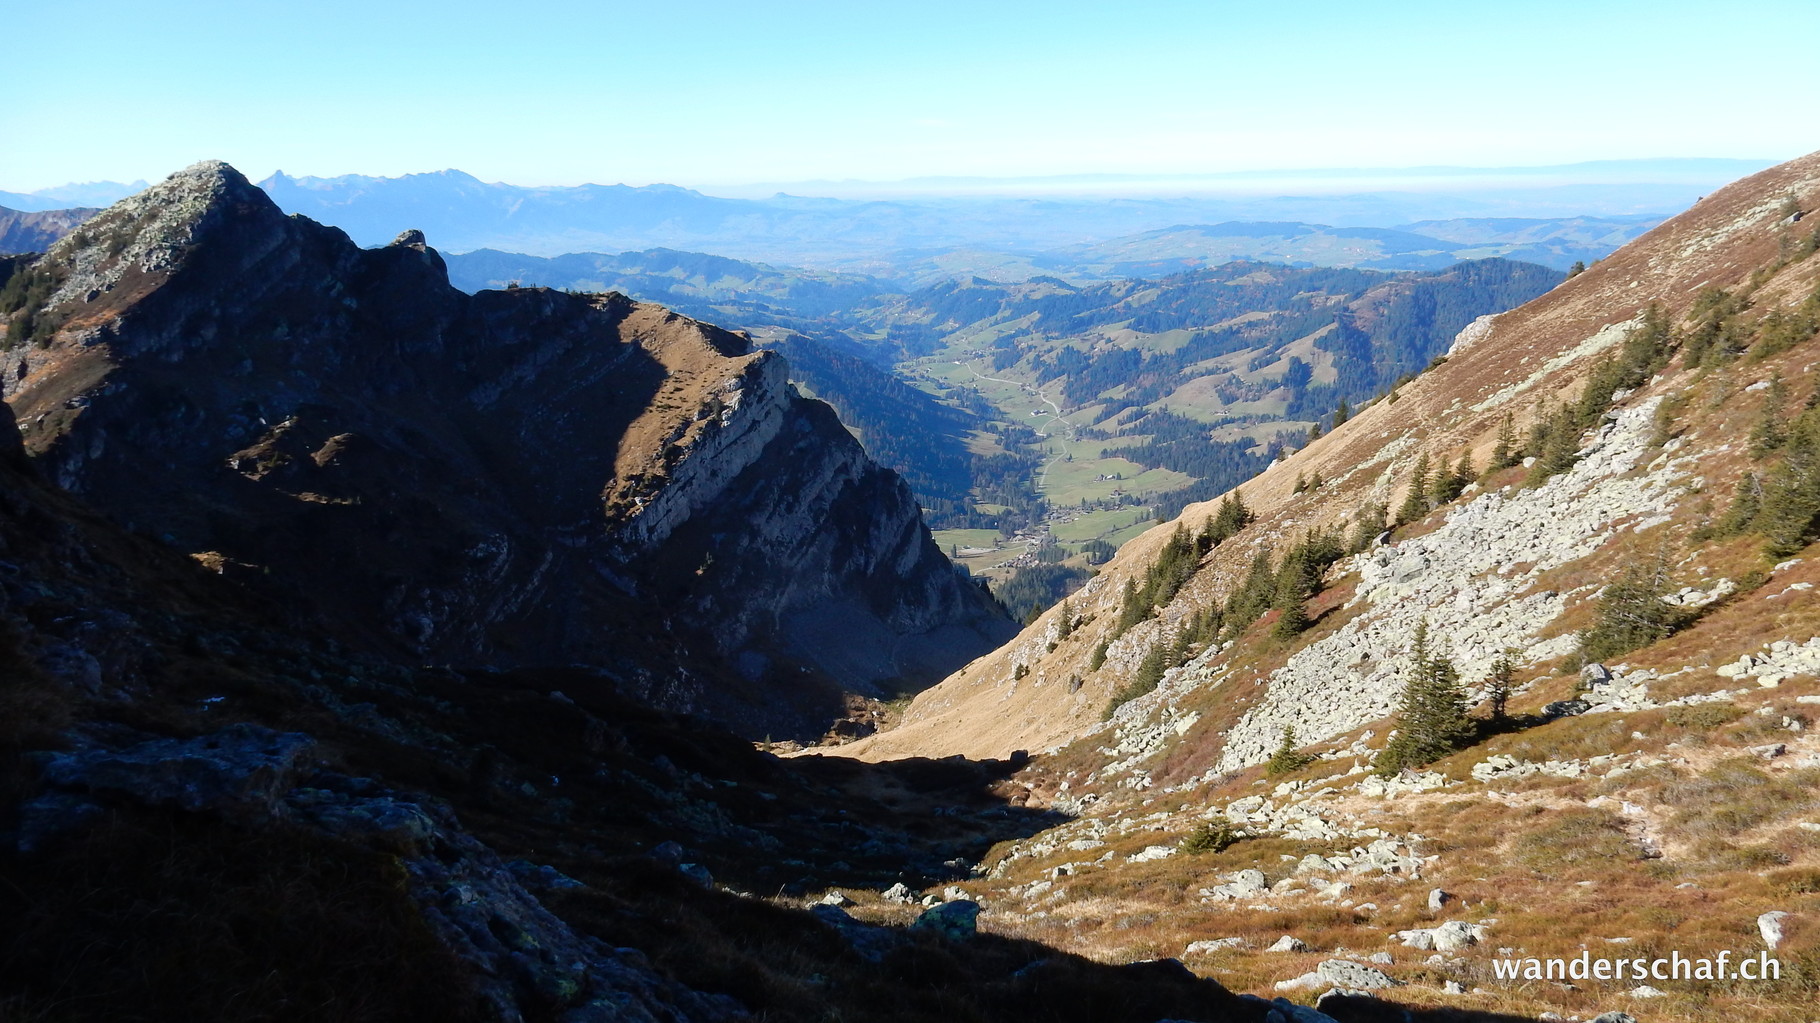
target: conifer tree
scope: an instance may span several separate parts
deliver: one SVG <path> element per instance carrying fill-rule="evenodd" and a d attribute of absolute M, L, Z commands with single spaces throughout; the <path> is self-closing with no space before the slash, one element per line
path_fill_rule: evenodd
<path fill-rule="evenodd" d="M 1476 730 L 1468 715 L 1465 694 L 1452 661 L 1431 651 L 1426 621 L 1417 625 L 1412 652 L 1412 661 L 1396 720 L 1397 733 L 1374 761 L 1374 773 L 1388 777 L 1407 767 L 1421 767 L 1470 745 Z"/>
<path fill-rule="evenodd" d="M 1306 602 L 1313 593 L 1310 566 L 1305 545 L 1299 545 L 1286 556 L 1277 576 L 1273 605 L 1280 614 L 1273 626 L 1273 634 L 1282 639 L 1293 638 L 1307 629 L 1309 622 L 1306 612 Z"/>
<path fill-rule="evenodd" d="M 1509 723 L 1508 704 L 1514 684 L 1515 664 L 1513 658 L 1513 651 L 1506 648 L 1492 664 L 1486 685 L 1491 723 L 1496 727 Z"/>
<path fill-rule="evenodd" d="M 1682 611 L 1660 599 L 1668 587 L 1668 558 L 1665 548 L 1649 559 L 1631 561 L 1615 581 L 1608 585 L 1599 598 L 1594 625 L 1580 633 L 1580 654 L 1585 661 L 1601 661 L 1641 648 L 1666 637 L 1683 623 Z"/>
<path fill-rule="evenodd" d="M 1059 638 L 1065 640 L 1071 635 L 1074 627 L 1073 618 L 1073 611 L 1070 599 L 1065 597 L 1062 602 L 1059 614 L 1059 623 L 1058 630 Z"/>
<path fill-rule="evenodd" d="M 1773 375 L 1756 422 L 1750 434 L 1750 453 L 1752 458 L 1760 460 L 1782 447 L 1788 439 L 1784 418 L 1786 414 L 1787 390 L 1781 374 Z"/>
<path fill-rule="evenodd" d="M 1286 724 L 1279 745 L 1266 765 L 1266 774 L 1273 777 L 1298 770 L 1313 762 L 1317 758 L 1300 752 L 1297 746 L 1294 727 Z"/>
<path fill-rule="evenodd" d="M 1577 457 L 1580 435 L 1575 405 L 1563 405 L 1554 412 L 1545 430 L 1543 442 L 1526 480 L 1531 485 L 1539 484 L 1551 477 L 1572 468 Z"/>
<path fill-rule="evenodd" d="M 1261 548 L 1254 555 L 1244 581 L 1229 597 L 1223 615 L 1226 626 L 1234 635 L 1241 632 L 1260 617 L 1273 603 L 1276 592 L 1276 575 L 1272 567 L 1272 556 L 1269 548 Z"/>
<path fill-rule="evenodd" d="M 1147 616 L 1148 606 L 1140 600 L 1135 583 L 1128 577 L 1121 591 L 1121 608 L 1115 635 L 1121 635 Z"/>
<path fill-rule="evenodd" d="M 1411 474 L 1408 491 L 1402 504 L 1399 508 L 1396 517 L 1398 524 L 1403 525 L 1419 520 L 1429 511 L 1427 497 L 1430 481 L 1430 459 L 1424 451 L 1419 457 Z"/>
<path fill-rule="evenodd" d="M 1336 428 L 1348 421 L 1351 416 L 1351 410 L 1346 400 L 1342 396 L 1332 415 L 1332 427 Z"/>
<path fill-rule="evenodd" d="M 1517 438 L 1512 414 L 1507 412 L 1501 420 L 1496 442 L 1485 472 L 1489 474 L 1516 464 L 1520 459 Z"/>
<path fill-rule="evenodd" d="M 1741 535 L 1751 528 L 1760 514 L 1763 492 L 1762 482 L 1755 472 L 1747 471 L 1735 486 L 1732 503 L 1713 529 L 1714 534 L 1720 537 L 1731 537 Z"/>
<path fill-rule="evenodd" d="M 1357 512 L 1348 548 L 1351 552 L 1356 553 L 1366 550 L 1376 538 L 1389 528 L 1386 504 L 1374 502 L 1368 502 Z"/>
<path fill-rule="evenodd" d="M 1450 502 L 1459 497 L 1466 487 L 1473 480 L 1470 453 L 1462 454 L 1460 462 L 1450 469 L 1444 460 L 1431 478 L 1429 489 L 1429 503 L 1435 507 Z"/>
<path fill-rule="evenodd" d="M 1236 490 L 1222 500 L 1221 504 L 1213 520 L 1212 529 L 1213 541 L 1215 545 L 1235 535 L 1253 520 L 1255 516 L 1243 502 L 1242 493 Z"/>

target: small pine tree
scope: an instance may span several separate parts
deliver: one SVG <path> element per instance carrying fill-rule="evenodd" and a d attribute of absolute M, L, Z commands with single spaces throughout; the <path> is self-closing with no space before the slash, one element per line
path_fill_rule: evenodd
<path fill-rule="evenodd" d="M 1239 840 L 1239 835 L 1228 821 L 1223 818 L 1201 823 L 1197 829 L 1182 840 L 1178 847 L 1181 852 L 1187 854 L 1217 853 L 1225 850 Z"/>
<path fill-rule="evenodd" d="M 1418 623 L 1412 651 L 1412 662 L 1396 720 L 1397 733 L 1374 761 L 1374 773 L 1387 777 L 1407 768 L 1424 766 L 1468 746 L 1477 731 L 1468 714 L 1465 695 L 1452 661 L 1431 651 L 1426 621 Z"/>
<path fill-rule="evenodd" d="M 1197 556 L 1203 556 L 1212 550 L 1219 542 L 1215 537 L 1215 530 L 1214 517 L 1210 515 L 1204 521 L 1201 531 L 1196 534 L 1195 541 Z"/>
<path fill-rule="evenodd" d="M 1236 490 L 1223 499 L 1212 521 L 1211 534 L 1215 545 L 1237 534 L 1256 517 L 1243 502 L 1242 493 Z"/>
<path fill-rule="evenodd" d="M 1273 569 L 1271 551 L 1266 547 L 1255 552 L 1248 571 L 1240 586 L 1230 594 L 1223 615 L 1227 629 L 1236 635 L 1257 620 L 1273 604 L 1276 593 L 1276 574 Z"/>
<path fill-rule="evenodd" d="M 1643 561 L 1632 561 L 1614 582 L 1607 586 L 1598 600 L 1595 623 L 1580 634 L 1580 656 L 1587 662 L 1602 661 L 1646 646 L 1670 635 L 1684 622 L 1682 611 L 1660 599 L 1668 588 L 1668 560 L 1666 550 L 1658 550 L 1656 557 Z"/>
<path fill-rule="evenodd" d="M 1298 748 L 1293 726 L 1286 725 L 1279 745 L 1266 765 L 1266 775 L 1273 777 L 1293 772 L 1302 768 L 1315 761 L 1315 757 L 1301 752 Z"/>
<path fill-rule="evenodd" d="M 1785 422 L 1787 399 L 1787 390 L 1781 374 L 1777 373 L 1772 378 L 1755 424 L 1750 435 L 1750 454 L 1753 459 L 1761 460 L 1787 443 L 1788 435 Z"/>
<path fill-rule="evenodd" d="M 1309 578 L 1311 572 L 1304 548 L 1299 547 L 1286 556 L 1278 575 L 1273 604 L 1280 614 L 1273 626 L 1273 634 L 1280 639 L 1290 639 L 1304 632 L 1310 624 L 1306 611 L 1306 601 L 1312 594 L 1313 587 Z"/>
<path fill-rule="evenodd" d="M 1128 702 L 1151 692 L 1159 685 L 1168 666 L 1165 659 L 1168 651 L 1159 645 L 1152 648 L 1141 663 L 1129 683 L 1114 694 L 1102 717 L 1109 718 L 1117 708 Z"/>
<path fill-rule="evenodd" d="M 1408 491 L 1402 504 L 1399 508 L 1396 517 L 1398 524 L 1403 525 L 1419 520 L 1429 512 L 1428 495 L 1430 483 L 1430 462 L 1429 457 L 1425 451 L 1419 456 L 1411 473 Z"/>
<path fill-rule="evenodd" d="M 1571 469 L 1577 459 L 1580 435 L 1575 406 L 1565 404 L 1555 412 L 1545 431 L 1543 443 L 1535 464 L 1531 467 L 1526 483 L 1537 485 L 1554 476 Z"/>
<path fill-rule="evenodd" d="M 1501 420 L 1497 438 L 1486 469 L 1487 475 L 1516 464 L 1520 459 L 1520 454 L 1513 416 L 1507 412 Z"/>
<path fill-rule="evenodd" d="M 1351 416 L 1351 408 L 1343 397 L 1339 401 L 1332 415 L 1332 427 L 1337 428 L 1349 420 Z"/>
<path fill-rule="evenodd" d="M 1121 635 L 1146 617 L 1149 611 L 1149 606 L 1146 601 L 1141 600 L 1134 581 L 1127 577 L 1121 592 L 1121 609 L 1114 635 Z"/>
<path fill-rule="evenodd" d="M 1820 410 L 1809 409 L 1795 418 L 1785 442 L 1783 459 L 1768 474 L 1764 482 L 1761 506 L 1752 526 L 1766 537 L 1766 553 L 1776 557 L 1784 557 L 1802 549 L 1820 533 Z"/>
<path fill-rule="evenodd" d="M 1749 530 L 1760 513 L 1763 494 L 1762 482 L 1755 472 L 1747 471 L 1734 487 L 1733 499 L 1726 512 L 1711 528 L 1709 535 L 1724 538 L 1739 536 Z"/>
<path fill-rule="evenodd" d="M 1464 454 L 1454 468 L 1449 469 L 1444 461 L 1430 479 L 1428 496 L 1431 506 L 1437 506 L 1448 503 L 1459 497 L 1469 483 L 1475 478 L 1470 461 L 1470 452 Z"/>
<path fill-rule="evenodd" d="M 1089 671 L 1097 671 L 1104 665 L 1107 657 L 1109 641 L 1102 641 L 1095 648 L 1090 658 Z"/>
<path fill-rule="evenodd" d="M 1492 664 L 1486 685 L 1486 691 L 1491 723 L 1496 727 L 1509 723 L 1508 702 L 1513 690 L 1515 669 L 1514 652 L 1507 647 Z"/>
<path fill-rule="evenodd" d="M 1356 516 L 1348 547 L 1351 552 L 1356 553 L 1364 551 L 1382 534 L 1389 528 L 1386 504 L 1375 502 L 1368 502 L 1361 507 Z"/>
<path fill-rule="evenodd" d="M 1065 640 L 1072 634 L 1074 627 L 1072 606 L 1069 598 L 1063 598 L 1059 614 L 1058 635 L 1060 639 Z"/>

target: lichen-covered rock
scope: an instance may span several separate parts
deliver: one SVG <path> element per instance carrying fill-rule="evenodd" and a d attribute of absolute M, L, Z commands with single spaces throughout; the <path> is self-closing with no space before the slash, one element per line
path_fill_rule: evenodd
<path fill-rule="evenodd" d="M 932 931 L 952 940 L 965 940 L 976 934 L 977 922 L 981 907 L 976 901 L 962 899 L 941 904 L 925 910 L 912 925 L 914 929 Z"/>
<path fill-rule="evenodd" d="M 1344 988 L 1370 990 L 1398 986 L 1403 984 L 1382 971 L 1351 960 L 1331 959 L 1320 962 L 1315 972 L 1327 983 Z"/>

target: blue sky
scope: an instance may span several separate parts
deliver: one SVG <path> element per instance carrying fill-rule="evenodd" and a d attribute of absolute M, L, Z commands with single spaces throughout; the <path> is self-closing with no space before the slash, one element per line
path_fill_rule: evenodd
<path fill-rule="evenodd" d="M 271 173 L 392 175 L 457 167 L 487 179 L 533 184 L 674 182 L 691 186 L 852 178 L 886 181 L 926 175 L 1159 174 L 1340 166 L 1523 165 L 1652 156 L 1791 157 L 1820 147 L 1809 112 L 1816 92 L 1806 40 L 1820 32 L 1820 2 L 1768 0 L 1751 3 L 1449 2 L 954 3 L 514 2 L 109 3 L 68 0 L 0 5 L 0 37 L 8 38 L 8 101 L 0 106 L 0 190 L 24 191 L 76 180 L 156 178 L 202 157 L 224 158 L 256 178 Z"/>

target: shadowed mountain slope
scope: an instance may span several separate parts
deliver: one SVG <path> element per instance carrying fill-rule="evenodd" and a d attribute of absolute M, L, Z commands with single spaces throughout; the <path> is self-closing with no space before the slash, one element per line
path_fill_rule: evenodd
<path fill-rule="evenodd" d="M 588 662 L 612 673 L 632 692 L 665 707 L 707 710 L 754 732 L 800 733 L 831 714 L 843 689 L 878 695 L 926 682 L 988 648 L 1007 631 L 1000 611 L 951 569 L 929 538 L 907 487 L 866 458 L 827 406 L 795 394 L 780 356 L 751 350 L 748 339 L 615 294 L 579 296 L 532 288 L 466 295 L 449 286 L 441 257 L 413 231 L 381 250 L 359 250 L 340 231 L 284 214 L 230 167 L 202 163 L 111 209 L 13 275 L 4 388 L 42 471 L 132 528 L 163 538 L 215 568 L 333 622 L 346 638 L 428 660 L 507 665 Z"/>

